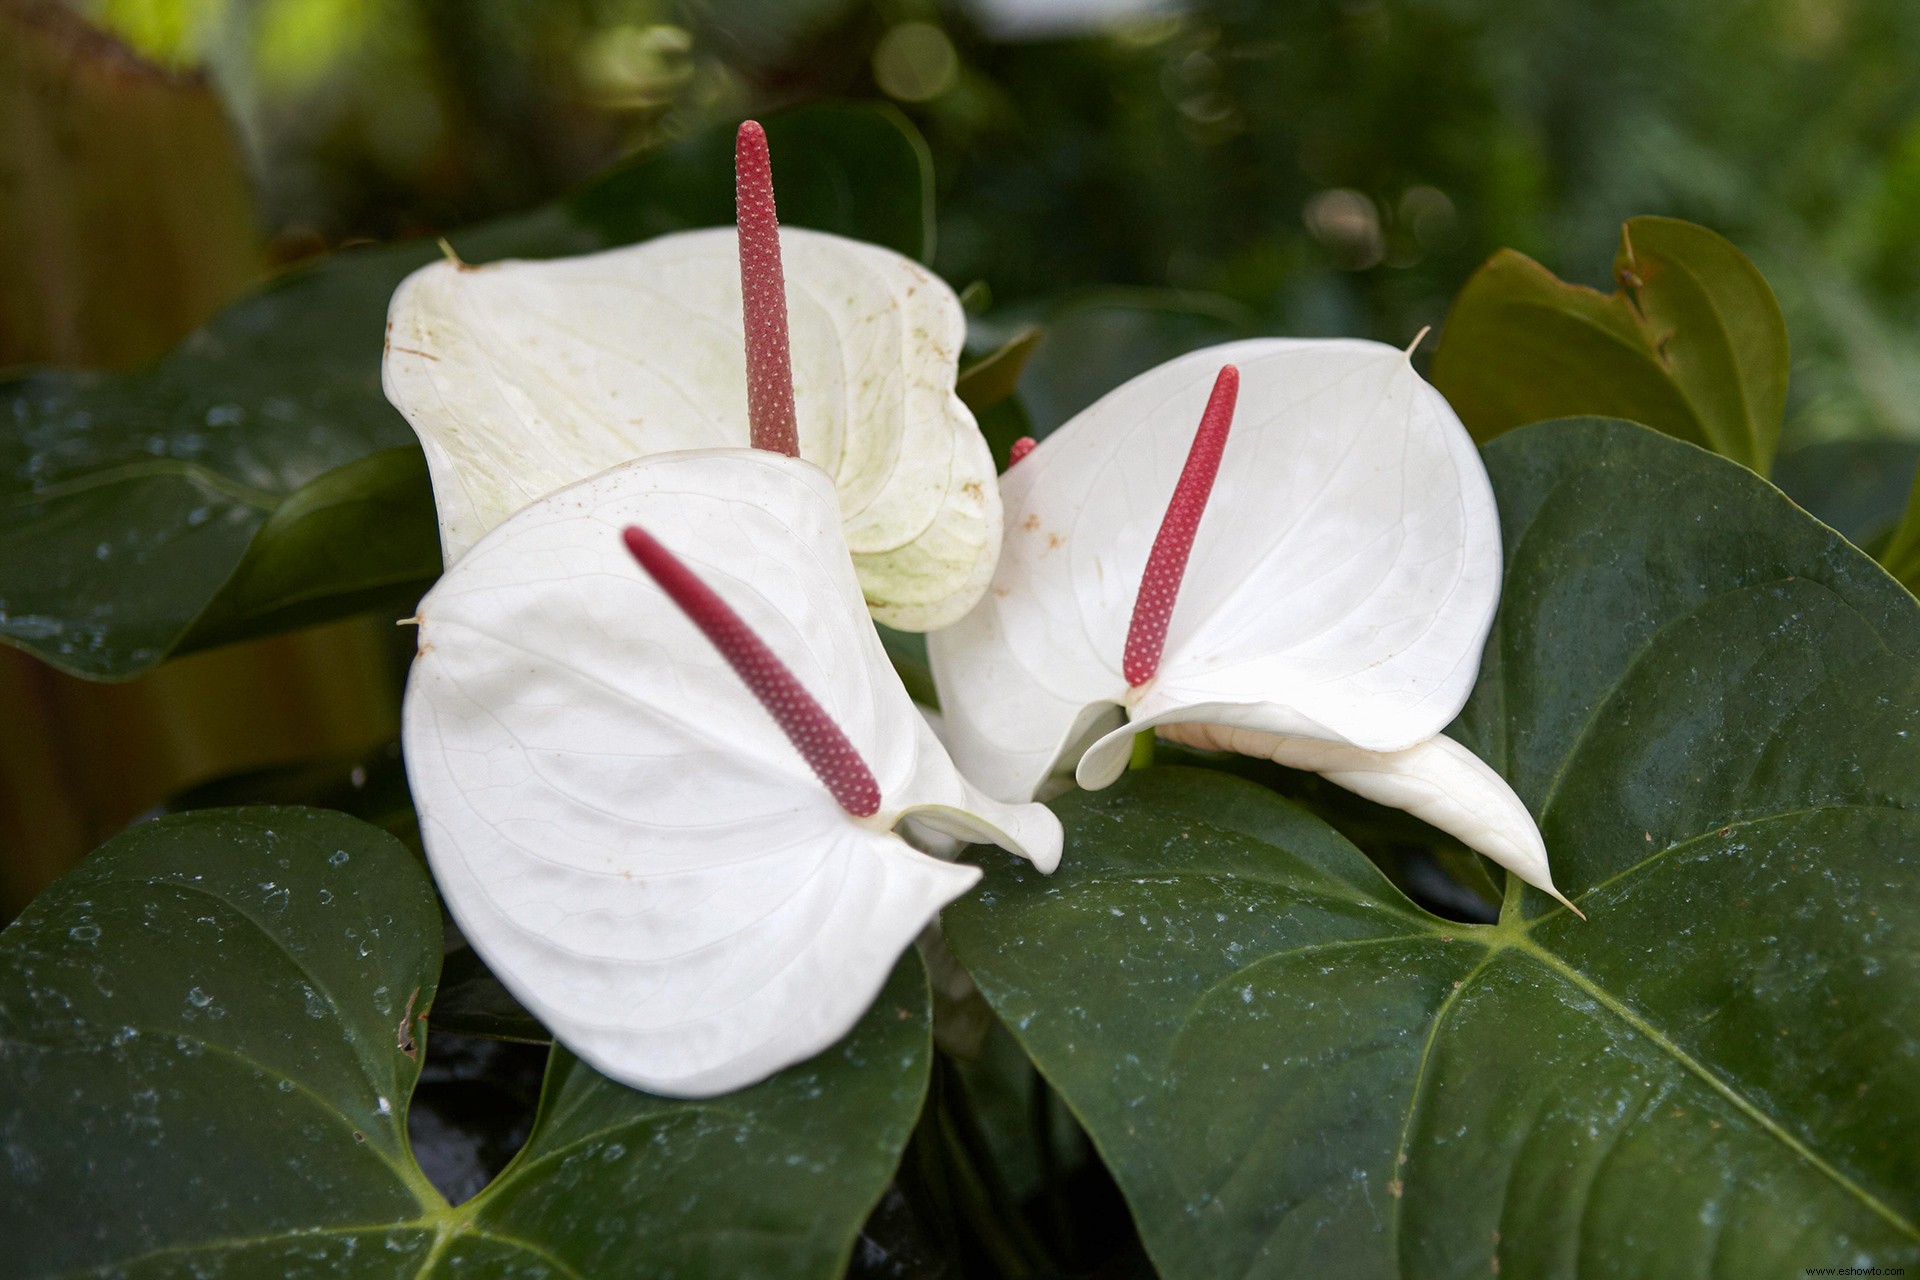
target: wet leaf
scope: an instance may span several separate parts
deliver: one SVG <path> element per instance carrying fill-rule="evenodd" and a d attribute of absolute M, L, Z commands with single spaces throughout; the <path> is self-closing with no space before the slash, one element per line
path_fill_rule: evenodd
<path fill-rule="evenodd" d="M 340 813 L 258 807 L 174 815 L 136 827 L 97 851 L 0 935 L 0 1081 L 11 1183 L 0 1213 L 10 1275 L 444 1276 L 460 1274 L 837 1276 L 906 1143 L 927 1084 L 930 1031 L 924 974 L 910 954 L 855 1032 L 834 1048 L 747 1091 L 695 1102 L 651 1097 L 610 1083 L 559 1051 L 549 1068 L 532 1135 L 507 1170 L 465 1205 L 451 1209 L 414 1161 L 405 1131 L 440 965 L 439 911 L 420 863 L 392 838 Z"/>
<path fill-rule="evenodd" d="M 381 339 L 388 299 L 401 278 L 440 253 L 430 242 L 338 254 L 233 305 L 151 368 L 127 375 L 46 371 L 0 383 L 0 414 L 12 427 L 0 435 L 0 637 L 80 676 L 121 680 L 172 654 L 372 607 L 403 614 L 437 575 L 439 562 L 431 495 L 413 434 L 380 390 Z M 891 109 L 819 106 L 769 119 L 784 220 L 873 240 L 915 255 L 930 250 L 930 182 L 924 144 Z M 448 237 L 468 262 L 586 252 L 685 227 L 725 223 L 733 216 L 730 140 L 710 134 L 632 163 L 557 205 Z"/>
<path fill-rule="evenodd" d="M 1591 916 L 1585 924 L 1514 882 L 1497 925 L 1454 924 L 1418 910 L 1323 822 L 1270 792 L 1223 773 L 1157 768 L 1058 803 L 1069 839 L 1060 871 L 1049 880 L 996 862 L 981 890 L 946 913 L 947 939 L 1030 1054 L 1087 1126 L 1124 1190 L 1156 1263 L 1166 1276 L 1765 1275 L 1816 1265 L 1920 1265 L 1920 964 L 1908 940 L 1920 922 L 1915 856 L 1920 785 L 1920 606 L 1869 560 L 1744 470 L 1627 423 L 1548 422 L 1485 450 L 1505 524 L 1506 591 L 1474 697 L 1452 731 L 1504 772 L 1541 822 L 1559 883 Z"/>
<path fill-rule="evenodd" d="M 1433 359 L 1431 378 L 1478 440 L 1484 441 L 1526 423 L 1584 414 L 1627 418 L 1716 451 L 1765 475 L 1771 466 L 1784 410 L 1788 371 L 1788 338 L 1778 304 L 1758 270 L 1734 245 L 1707 229 L 1675 219 L 1643 217 L 1625 222 L 1613 270 L 1618 287 L 1612 295 L 1560 281 L 1540 264 L 1510 249 L 1497 253 L 1467 282 L 1453 304 Z"/>

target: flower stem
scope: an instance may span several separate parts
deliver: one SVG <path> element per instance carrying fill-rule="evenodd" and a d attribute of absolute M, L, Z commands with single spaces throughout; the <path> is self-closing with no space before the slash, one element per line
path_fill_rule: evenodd
<path fill-rule="evenodd" d="M 1133 739 L 1129 764 L 1130 771 L 1148 768 L 1153 765 L 1155 756 L 1155 734 L 1151 729 L 1136 734 Z"/>

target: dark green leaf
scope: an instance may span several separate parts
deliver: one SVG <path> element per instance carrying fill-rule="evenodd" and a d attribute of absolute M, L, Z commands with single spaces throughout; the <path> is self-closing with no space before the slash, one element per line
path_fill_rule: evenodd
<path fill-rule="evenodd" d="M 1432 379 L 1478 440 L 1485 441 L 1522 424 L 1581 414 L 1605 415 L 1634 420 L 1708 448 L 1765 474 L 1771 465 L 1784 411 L 1788 371 L 1788 340 L 1778 303 L 1754 265 L 1732 244 L 1705 228 L 1674 219 L 1643 217 L 1626 222 L 1613 272 L 1620 289 L 1609 295 L 1559 281 L 1542 265 L 1512 250 L 1501 250 L 1470 279 L 1453 304 L 1432 362 Z"/>
<path fill-rule="evenodd" d="M 399 744 L 396 738 L 373 751 L 242 772 L 216 778 L 169 797 L 163 811 L 175 814 L 199 809 L 262 805 L 315 807 L 341 811 L 387 831 L 421 856 L 422 843 Z M 442 982 L 440 999 L 444 1004 L 446 983 Z"/>
<path fill-rule="evenodd" d="M 881 624 L 875 624 L 890 661 L 912 700 L 927 707 L 937 709 L 939 704 L 931 673 L 925 633 L 902 632 Z"/>
<path fill-rule="evenodd" d="M 524 1043 L 551 1043 L 551 1036 L 490 971 L 455 926 L 448 925 L 440 988 L 433 1012 L 435 1027 L 457 1034 Z"/>
<path fill-rule="evenodd" d="M 969 409 L 978 414 L 994 407 L 1013 395 L 1021 375 L 1043 336 L 1043 331 L 1036 325 L 1021 330 L 998 347 L 973 362 L 961 371 L 957 380 L 956 391 Z"/>
<path fill-rule="evenodd" d="M 781 222 L 881 244 L 922 262 L 931 261 L 934 245 L 931 154 L 917 129 L 890 105 L 812 105 L 765 119 Z M 631 242 L 682 229 L 732 223 L 734 217 L 733 132 L 716 129 L 672 146 L 604 176 L 565 204 L 566 215 L 606 245 Z M 468 243 L 456 236 L 455 247 L 470 257 Z"/>
<path fill-rule="evenodd" d="M 1916 472 L 1906 506 L 1898 523 L 1891 532 L 1884 546 L 1877 549 L 1878 558 L 1888 571 L 1912 591 L 1920 595 L 1920 470 Z"/>
<path fill-rule="evenodd" d="M 1205 294 L 1114 289 L 1081 295 L 1047 313 L 1043 335 L 1020 379 L 1019 390 L 1036 437 L 1043 437 L 1127 379 L 1183 353 L 1253 334 L 1253 317 L 1227 299 Z"/>
<path fill-rule="evenodd" d="M 977 423 L 990 448 L 997 468 L 1003 473 L 1010 462 L 1012 447 L 1018 440 L 1035 434 L 1033 423 L 1024 406 L 1020 396 L 1014 395 L 977 414 Z"/>
<path fill-rule="evenodd" d="M 1559 884 L 1590 914 L 1586 924 L 1514 881 L 1497 925 L 1452 924 L 1416 909 L 1331 828 L 1274 794 L 1221 773 L 1158 768 L 1058 805 L 1069 836 L 1062 869 L 1051 879 L 994 863 L 984 890 L 947 912 L 947 938 L 1038 1064 L 1084 1121 L 1123 1186 L 1153 1258 L 1168 1277 L 1339 1275 L 1356 1277 L 1795 1274 L 1808 1265 L 1920 1265 L 1920 957 L 1909 941 L 1920 924 L 1920 606 L 1869 560 L 1744 470 L 1627 423 L 1551 422 L 1495 443 L 1485 454 L 1501 505 L 1507 562 L 1504 598 L 1474 697 L 1453 731 L 1505 774 L 1540 819 Z"/>
<path fill-rule="evenodd" d="M 413 434 L 380 393 L 381 338 L 388 299 L 401 278 L 440 252 L 427 242 L 340 254 L 238 303 L 150 369 L 124 376 L 44 372 L 0 384 L 0 411 L 10 423 L 0 442 L 0 636 L 75 674 L 112 680 L 136 675 L 173 653 L 377 606 L 403 613 L 438 573 L 439 555 L 429 488 Z M 817 106 L 769 120 L 784 220 L 871 239 L 922 257 L 930 250 L 930 173 L 924 143 L 892 109 Z M 557 205 L 450 237 L 467 260 L 582 252 L 732 218 L 731 135 L 709 134 L 630 164 Z"/>
<path fill-rule="evenodd" d="M 840 1045 L 753 1088 L 707 1101 L 656 1098 L 612 1083 L 557 1049 L 532 1137 L 506 1173 L 462 1210 L 475 1258 L 489 1236 L 539 1242 L 580 1276 L 749 1276 L 838 1277 L 845 1268 L 857 1231 L 887 1184 L 919 1112 L 928 1079 L 930 1023 L 924 972 L 910 949 L 864 1020 Z M 450 1250 L 442 1272 L 458 1275 L 459 1255 Z"/>
<path fill-rule="evenodd" d="M 1920 444 L 1901 441 L 1841 441 L 1804 446 L 1781 456 L 1770 479 L 1801 507 L 1868 551 L 1887 537 L 1905 509 L 1916 469 L 1920 464 Z"/>
<path fill-rule="evenodd" d="M 37 1276 L 118 1265 L 137 1275 L 162 1275 L 223 1261 L 233 1275 L 326 1270 L 319 1260 L 366 1248 L 369 1267 L 391 1240 L 393 1274 L 425 1259 L 443 1203 L 408 1154 L 404 1124 L 439 952 L 438 910 L 423 870 L 392 838 L 352 819 L 318 810 L 260 808 L 186 813 L 137 826 L 104 847 L 38 899 L 0 939 L 0 1095 L 7 1096 L 13 1189 L 0 1208 L 12 1275 Z"/>
<path fill-rule="evenodd" d="M 421 864 L 392 838 L 350 817 L 318 810 L 258 808 L 177 814 L 134 828 L 85 860 L 0 936 L 0 1081 L 10 1182 L 0 1212 L 8 1275 L 445 1276 L 838 1275 L 860 1225 L 888 1180 L 921 1105 L 931 1050 L 925 975 L 913 956 L 903 961 L 867 1017 L 842 1044 L 751 1089 L 701 1102 L 655 1098 L 611 1083 L 561 1052 L 551 1064 L 533 1134 L 507 1171 L 467 1204 L 451 1209 L 413 1161 L 405 1128 L 440 962 L 439 912 Z"/>

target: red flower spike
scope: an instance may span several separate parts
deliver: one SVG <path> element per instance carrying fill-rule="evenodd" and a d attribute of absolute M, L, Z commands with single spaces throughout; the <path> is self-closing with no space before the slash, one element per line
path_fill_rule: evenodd
<path fill-rule="evenodd" d="M 788 316 L 769 153 L 765 133 L 756 121 L 742 123 L 736 136 L 736 216 L 741 277 L 751 446 L 798 457 L 799 453 L 789 341 Z"/>
<path fill-rule="evenodd" d="M 1123 673 L 1130 686 L 1137 687 L 1154 678 L 1162 655 L 1171 614 L 1202 516 L 1216 478 L 1236 404 L 1239 381 L 1237 367 L 1228 364 L 1221 369 L 1145 567 L 1124 650 Z"/>
<path fill-rule="evenodd" d="M 844 732 L 749 625 L 669 549 L 638 527 L 628 526 L 623 533 L 624 543 L 642 568 L 705 635 L 770 714 L 836 801 L 852 816 L 865 818 L 879 811 L 881 796 L 874 776 Z"/>
<path fill-rule="evenodd" d="M 1009 470 L 1023 459 L 1037 447 L 1037 442 L 1033 437 L 1024 436 L 1017 439 L 1010 448 L 1008 466 Z"/>

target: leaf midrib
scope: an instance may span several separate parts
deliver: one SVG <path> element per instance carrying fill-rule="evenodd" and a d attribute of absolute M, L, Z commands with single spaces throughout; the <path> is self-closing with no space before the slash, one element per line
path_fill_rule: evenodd
<path fill-rule="evenodd" d="M 1920 1241 L 1920 1227 L 1820 1155 L 1766 1111 L 1703 1062 L 1689 1054 L 1648 1019 L 1531 937 L 1531 931 L 1551 914 L 1530 920 L 1509 919 L 1497 925 L 1453 925 L 1420 917 L 1416 928 L 1404 934 L 1382 936 L 1371 941 L 1406 943 L 1434 940 L 1488 948 L 1478 964 L 1446 997 L 1430 1024 L 1409 1096 L 1408 1113 L 1393 1161 L 1406 1147 L 1424 1092 L 1422 1085 L 1430 1055 L 1446 1013 L 1477 977 L 1508 949 L 1519 952 L 1579 990 L 1734 1107 L 1758 1127 L 1864 1207 L 1910 1238 Z M 1359 939 L 1322 942 L 1253 957 L 1208 987 L 1210 992 L 1278 956 L 1306 954 L 1330 945 L 1352 946 Z M 1746 819 L 1746 825 L 1789 817 L 1825 806 Z M 1164 884 L 1189 878 L 1179 872 L 1149 877 Z M 1094 879 L 1137 881 L 1142 877 L 1114 873 Z M 1401 1199 L 1394 1200 L 1395 1250 Z M 1614 879 L 1630 874 L 1655 860 L 1646 859 Z M 1232 873 L 1199 874 L 1198 879 L 1215 880 Z M 1192 1018 L 1183 1016 L 1177 1040 Z M 1654 859 L 1680 846 L 1664 848 Z M 1195 1010 L 1206 1001 L 1204 996 L 1193 1004 Z M 1715 830 L 1681 844 L 1705 838 Z"/>
<path fill-rule="evenodd" d="M 184 479 L 269 514 L 283 502 L 283 496 L 238 481 L 201 463 L 181 459 L 159 458 L 104 467 L 73 478 L 0 498 L 0 509 L 16 509 L 44 504 L 124 482 L 160 478 Z"/>
<path fill-rule="evenodd" d="M 417 1280 L 430 1274 L 448 1248 L 462 1237 L 502 1243 L 538 1258 L 573 1280 L 587 1280 L 579 1271 L 545 1248 L 521 1237 L 481 1227 L 459 1217 L 464 1208 L 447 1210 L 413 1219 L 389 1222 L 292 1229 L 253 1236 L 226 1237 L 159 1247 L 127 1258 L 104 1262 L 88 1268 L 46 1274 L 45 1280 L 77 1280 L 123 1274 L 125 1269 L 153 1259 L 204 1252 L 222 1252 L 325 1237 L 374 1236 L 397 1232 L 433 1233 L 435 1242 L 413 1275 Z"/>
<path fill-rule="evenodd" d="M 1823 1158 L 1704 1063 L 1694 1058 L 1645 1018 L 1571 964 L 1522 933 L 1498 948 L 1517 950 L 1582 991 L 1740 1111 L 1787 1148 L 1896 1229 L 1920 1242 L 1920 1228 Z"/>

